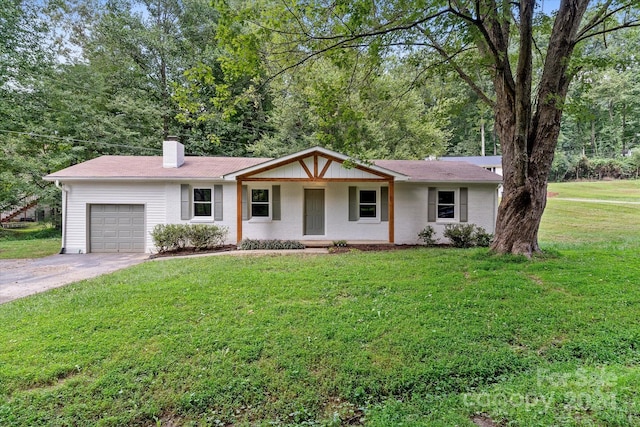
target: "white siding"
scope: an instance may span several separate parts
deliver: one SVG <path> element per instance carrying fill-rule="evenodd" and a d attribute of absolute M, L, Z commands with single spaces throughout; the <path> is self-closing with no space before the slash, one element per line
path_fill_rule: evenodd
<path fill-rule="evenodd" d="M 166 223 L 183 223 L 187 224 L 192 223 L 198 223 L 213 224 L 227 227 L 228 231 L 226 243 L 236 243 L 236 190 L 237 192 L 236 182 L 200 181 L 196 183 L 192 182 L 188 183 L 192 188 L 209 188 L 214 189 L 214 185 L 222 185 L 223 189 L 223 221 L 214 221 L 213 218 L 193 218 L 186 220 L 181 220 L 181 196 L 180 192 L 181 184 L 185 184 L 185 182 L 172 182 L 166 184 L 166 205 L 167 209 L 166 218 Z"/>
<path fill-rule="evenodd" d="M 260 218 L 254 218 L 243 222 L 243 238 L 258 239 L 327 240 L 367 240 L 388 241 L 388 222 L 367 220 L 359 221 L 348 221 L 348 187 L 358 185 L 353 183 L 305 183 L 275 182 L 247 183 L 250 188 L 262 188 L 273 185 L 281 185 L 281 206 L 282 216 L 280 221 L 271 221 Z M 325 188 L 325 235 L 304 236 L 304 222 L 304 188 Z M 379 188 L 381 183 L 366 183 L 365 188 Z"/>
<path fill-rule="evenodd" d="M 309 177 L 305 170 L 302 167 L 299 162 L 294 162 L 277 168 L 253 175 L 251 177 L 260 178 L 290 178 L 305 179 Z M 378 176 L 356 168 L 344 168 L 340 162 L 332 161 L 323 178 L 381 178 Z M 309 171 L 313 176 L 315 168 L 313 156 L 303 159 L 303 162 Z M 319 175 L 328 160 L 319 156 L 318 161 L 318 168 L 317 172 Z"/>
<path fill-rule="evenodd" d="M 146 252 L 150 252 L 154 247 L 149 233 L 156 224 L 165 223 L 166 213 L 165 183 L 97 183 L 67 182 L 66 185 L 69 189 L 67 204 L 67 215 L 65 248 L 67 253 L 86 253 L 88 249 L 88 206 L 92 204 L 141 204 L 145 206 L 145 225 L 146 239 L 145 244 Z"/>
<path fill-rule="evenodd" d="M 388 222 L 377 220 L 349 221 L 348 204 L 350 186 L 378 190 L 387 183 L 321 182 L 274 182 L 246 182 L 249 188 L 269 188 L 273 185 L 281 185 L 281 220 L 277 221 L 261 218 L 255 218 L 243 221 L 243 237 L 255 239 L 334 240 L 359 240 L 388 241 Z M 92 183 L 70 182 L 64 183 L 69 187 L 65 247 L 68 253 L 87 253 L 88 204 L 143 204 L 145 208 L 146 252 L 155 252 L 149 233 L 156 224 L 175 223 L 210 223 L 228 227 L 227 243 L 236 243 L 236 223 L 237 191 L 236 182 L 212 182 L 189 183 L 196 187 L 223 186 L 223 221 L 196 219 L 182 220 L 180 214 L 180 185 L 185 182 L 151 183 Z M 428 187 L 457 188 L 468 187 L 468 222 L 484 227 L 490 233 L 494 232 L 497 204 L 497 193 L 494 185 L 462 185 L 400 182 L 395 184 L 395 244 L 418 244 L 417 235 L 426 225 L 432 225 L 441 239 L 445 222 L 427 223 Z M 323 188 L 325 192 L 325 235 L 304 236 L 304 188 Z M 380 212 L 380 201 L 378 192 L 378 212 Z M 350 172 L 355 170 L 346 170 L 337 164 L 340 169 Z"/>
<path fill-rule="evenodd" d="M 325 178 L 364 178 L 368 179 L 370 178 L 379 179 L 380 176 L 355 168 L 351 168 L 347 169 L 341 164 L 337 162 L 333 161 L 329 167 L 325 175 Z"/>
<path fill-rule="evenodd" d="M 464 184 L 412 183 L 395 183 L 395 238 L 397 244 L 412 244 L 419 243 L 417 234 L 428 225 L 432 226 L 436 232 L 436 237 L 444 243 L 443 234 L 447 221 L 438 221 L 429 223 L 427 215 L 428 197 L 428 187 L 452 189 L 468 188 L 468 223 L 480 226 L 490 233 L 494 233 L 497 208 L 497 191 L 495 185 Z"/>

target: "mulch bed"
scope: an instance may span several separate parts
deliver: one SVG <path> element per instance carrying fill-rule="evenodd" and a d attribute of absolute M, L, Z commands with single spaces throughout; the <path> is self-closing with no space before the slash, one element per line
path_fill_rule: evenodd
<path fill-rule="evenodd" d="M 231 245 L 225 245 L 214 248 L 203 250 L 199 250 L 195 248 L 191 247 L 187 247 L 175 250 L 152 254 L 149 258 L 151 259 L 163 257 L 167 257 L 184 256 L 202 254 L 234 251 L 237 250 L 237 245 L 229 244 Z"/>

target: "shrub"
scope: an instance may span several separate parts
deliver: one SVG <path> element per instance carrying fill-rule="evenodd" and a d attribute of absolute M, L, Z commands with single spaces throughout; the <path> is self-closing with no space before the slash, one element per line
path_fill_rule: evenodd
<path fill-rule="evenodd" d="M 183 224 L 157 224 L 150 233 L 154 243 L 154 244 L 160 253 L 179 249 L 184 247 L 186 243 L 186 237 Z"/>
<path fill-rule="evenodd" d="M 217 247 L 222 245 L 226 238 L 228 231 L 227 227 L 203 224 L 190 224 L 192 225 L 185 225 L 186 237 L 189 242 L 195 249 L 199 250 Z"/>
<path fill-rule="evenodd" d="M 477 227 L 474 235 L 475 241 L 476 246 L 483 247 L 489 247 L 491 244 L 494 236 L 490 233 L 487 233 L 483 227 Z"/>
<path fill-rule="evenodd" d="M 438 243 L 438 239 L 436 238 L 435 237 L 435 231 L 432 226 L 428 225 L 422 231 L 418 233 L 418 238 L 427 246 L 434 246 Z"/>
<path fill-rule="evenodd" d="M 444 234 L 443 232 L 444 237 L 448 238 L 451 243 L 454 247 L 462 248 L 466 248 L 474 246 L 474 238 L 475 224 L 446 224 Z"/>
<path fill-rule="evenodd" d="M 240 243 L 238 248 L 241 250 L 256 250 L 260 249 L 269 250 L 302 249 L 306 248 L 300 241 L 287 240 L 263 240 L 243 239 Z"/>
<path fill-rule="evenodd" d="M 484 228 L 476 226 L 475 224 L 447 224 L 443 235 L 448 238 L 452 245 L 459 248 L 468 248 L 474 246 L 488 247 L 491 243 L 493 236 L 492 234 L 486 232 Z"/>
<path fill-rule="evenodd" d="M 336 240 L 338 241 L 333 241 L 332 243 L 334 247 L 346 247 L 347 245 L 347 241 L 345 240 Z"/>
<path fill-rule="evenodd" d="M 157 224 L 150 234 L 159 252 L 164 252 L 182 249 L 189 244 L 198 250 L 211 248 L 222 245 L 226 238 L 228 232 L 228 228 L 214 225 L 202 224 Z"/>

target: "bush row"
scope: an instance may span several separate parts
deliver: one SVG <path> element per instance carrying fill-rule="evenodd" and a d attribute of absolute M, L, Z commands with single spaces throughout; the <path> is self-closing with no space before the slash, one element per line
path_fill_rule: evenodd
<path fill-rule="evenodd" d="M 226 239 L 228 232 L 228 228 L 223 226 L 210 225 L 206 224 L 157 224 L 151 232 L 152 239 L 159 252 L 164 252 L 181 249 L 188 246 L 193 247 L 198 250 L 214 248 L 223 245 Z"/>
<path fill-rule="evenodd" d="M 483 247 L 487 247 L 491 244 L 493 237 L 492 233 L 487 233 L 485 229 L 474 224 L 447 224 L 443 233 L 444 237 L 448 238 L 452 246 L 460 248 L 466 248 L 476 246 Z M 418 235 L 419 240 L 423 242 L 427 246 L 434 246 L 438 244 L 438 240 L 435 236 L 435 230 L 429 225 L 422 230 Z"/>
<path fill-rule="evenodd" d="M 632 156 L 617 158 L 591 158 L 576 156 L 568 156 L 561 153 L 557 153 L 554 159 L 550 175 L 551 181 L 560 181 L 586 179 L 590 180 L 595 179 L 637 179 L 640 174 L 640 150 L 637 150 Z"/>
<path fill-rule="evenodd" d="M 298 249 L 304 249 L 305 245 L 298 241 L 288 240 L 263 240 L 243 239 L 240 243 L 238 249 L 243 250 L 256 250 L 260 249 L 273 250 Z"/>

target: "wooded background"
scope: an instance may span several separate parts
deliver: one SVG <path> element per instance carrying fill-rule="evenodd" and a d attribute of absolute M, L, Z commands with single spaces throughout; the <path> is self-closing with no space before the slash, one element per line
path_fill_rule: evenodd
<path fill-rule="evenodd" d="M 253 10 L 233 7 L 233 3 L 204 0 L 6 0 L 0 3 L 0 205 L 4 209 L 33 194 L 53 204 L 60 196 L 41 176 L 103 154 L 160 155 L 163 137 L 177 134 L 190 155 L 278 156 L 315 145 L 319 145 L 362 158 L 420 159 L 432 155 L 480 155 L 483 132 L 486 155 L 501 154 L 501 147 L 493 127 L 493 112 L 433 48 L 408 49 L 404 46 L 366 44 L 332 51 L 297 62 L 301 51 L 291 51 L 284 15 L 293 16 L 286 2 L 272 2 L 272 9 Z M 580 67 L 572 83 L 565 106 L 560 137 L 551 174 L 553 180 L 614 177 L 637 177 L 640 165 L 640 31 L 635 27 L 585 40 L 576 56 Z M 542 42 L 550 32 L 554 11 L 539 7 L 535 10 L 536 39 Z M 491 81 L 481 72 L 471 77 L 489 94 L 492 90 Z M 467 65 L 479 60 L 470 53 L 455 58 Z M 542 62 L 533 60 L 534 74 L 541 73 Z M 350 9 L 362 4 L 364 17 L 367 2 L 350 2 Z M 353 8 L 347 16 L 358 19 Z"/>

